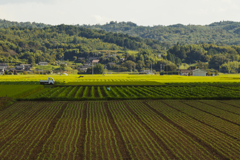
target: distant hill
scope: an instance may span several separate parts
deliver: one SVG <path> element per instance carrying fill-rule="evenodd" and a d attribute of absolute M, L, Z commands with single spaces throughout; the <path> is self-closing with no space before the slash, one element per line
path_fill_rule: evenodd
<path fill-rule="evenodd" d="M 51 25 L 46 24 L 42 23 L 38 23 L 32 22 L 33 23 L 29 22 L 16 22 L 5 20 L 0 19 L 0 28 L 6 28 L 14 26 L 19 27 L 35 28 L 39 28 L 50 27 Z"/>
<path fill-rule="evenodd" d="M 222 44 L 222 43 L 230 45 L 240 45 L 240 22 L 225 21 L 221 22 L 217 22 L 207 25 L 203 26 L 199 25 L 187 25 L 177 24 L 173 25 L 165 26 L 160 25 L 151 27 L 147 26 L 139 26 L 134 23 L 130 22 L 122 22 L 116 23 L 118 22 L 111 22 L 104 25 L 83 25 L 83 27 L 94 29 L 98 29 L 103 30 L 110 32 L 125 33 L 133 36 L 137 36 L 143 38 L 148 38 L 158 40 L 161 42 L 165 42 L 171 44 L 171 45 L 179 43 L 184 44 L 212 43 L 215 44 Z"/>
<path fill-rule="evenodd" d="M 178 24 L 166 26 L 159 25 L 151 27 L 149 26 L 139 26 L 132 22 L 114 22 L 112 21 L 103 25 L 74 25 L 77 27 L 83 27 L 91 29 L 102 30 L 109 32 L 113 32 L 127 34 L 132 36 L 137 37 L 152 39 L 159 41 L 165 46 L 169 47 L 175 44 L 192 44 L 207 43 L 211 43 L 221 45 L 221 44 L 234 45 L 240 45 L 240 22 L 226 21 L 219 22 L 215 22 L 211 24 L 202 26 L 200 25 L 186 25 Z M 4 28 L 14 26 L 18 27 L 37 28 L 51 27 L 51 25 L 41 23 L 21 22 L 13 22 L 5 20 L 0 20 L 0 28 Z"/>

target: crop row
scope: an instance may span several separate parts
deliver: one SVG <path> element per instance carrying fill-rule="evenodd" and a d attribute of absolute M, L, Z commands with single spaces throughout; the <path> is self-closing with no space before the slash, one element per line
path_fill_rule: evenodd
<path fill-rule="evenodd" d="M 103 105 L 102 103 L 96 102 L 89 102 L 87 108 L 86 130 L 86 133 L 84 147 L 84 157 L 88 159 L 122 159 L 122 156 L 119 150 L 119 147 L 117 143 L 115 135 L 108 118 L 107 115 L 106 110 Z"/>
<path fill-rule="evenodd" d="M 192 159 L 190 158 L 196 159 L 200 158 L 201 159 L 213 159 L 213 156 L 207 150 L 180 131 L 173 125 L 169 123 L 160 116 L 151 110 L 142 103 L 140 102 L 136 102 L 130 101 L 128 102 L 129 106 L 141 120 L 143 122 L 152 130 L 165 145 L 174 155 L 178 159 Z M 155 122 L 157 121 L 158 123 Z"/>
<path fill-rule="evenodd" d="M 47 107 L 43 107 L 41 111 L 37 113 L 34 117 L 22 126 L 18 132 L 18 134 L 15 134 L 10 137 L 9 138 L 10 144 L 14 144 L 16 145 L 11 145 L 7 144 L 7 143 L 1 146 L 1 149 L 0 156 L 4 155 L 3 158 L 14 159 L 28 159 L 27 157 L 31 156 L 33 151 L 40 142 L 44 135 L 46 134 L 47 128 L 49 128 L 50 123 L 48 122 L 50 121 L 55 117 L 62 105 L 58 102 L 50 103 L 51 104 Z M 39 106 L 36 103 L 35 107 Z M 43 103 L 39 105 L 44 105 L 44 103 Z M 20 146 L 22 147 L 17 147 Z"/>
<path fill-rule="evenodd" d="M 113 103 L 108 103 L 108 106 L 114 120 L 120 132 L 124 142 L 126 146 L 126 148 L 132 160 L 133 159 L 159 159 L 160 156 L 161 158 L 162 159 L 170 159 L 170 158 L 165 152 L 158 144 L 146 129 L 130 112 L 122 102 L 116 102 L 118 103 L 111 102 Z"/>
<path fill-rule="evenodd" d="M 239 141 L 235 138 L 228 136 L 223 132 L 222 131 L 217 129 L 216 126 L 217 125 L 221 128 L 228 127 L 229 122 L 228 124 L 226 124 L 222 123 L 221 119 L 216 119 L 215 117 L 207 118 L 207 116 L 201 117 L 201 111 L 196 110 L 192 110 L 185 105 L 176 101 L 163 101 L 164 103 L 160 101 L 151 101 L 153 102 L 148 102 L 149 105 L 156 110 L 161 113 L 165 115 L 165 116 L 176 124 L 180 126 L 185 130 L 195 136 L 199 139 L 204 143 L 209 144 L 213 148 L 219 153 L 224 156 L 231 159 L 239 159 L 240 145 Z M 235 132 L 235 136 L 237 134 L 236 132 L 240 130 L 236 128 L 231 132 Z M 205 119 L 206 118 L 209 120 L 205 121 Z"/>
<path fill-rule="evenodd" d="M 110 91 L 107 90 L 105 86 L 101 87 L 94 87 L 96 86 L 88 87 L 89 86 L 83 87 L 84 86 L 78 87 L 73 87 L 59 87 L 45 88 L 38 92 L 28 96 L 27 99 L 37 99 L 41 98 L 46 99 L 52 98 L 59 99 L 82 99 L 80 98 L 87 99 L 123 99 L 152 98 L 159 99 L 157 98 L 164 99 L 193 99 L 208 99 L 215 98 L 219 99 L 224 98 L 240 98 L 240 90 L 229 89 L 229 87 L 203 86 L 194 86 L 168 87 L 170 86 L 164 87 L 148 87 L 144 86 L 140 87 L 133 87 L 135 86 L 129 87 L 130 86 L 125 87 L 121 86 L 117 87 L 110 87 Z"/>
<path fill-rule="evenodd" d="M 239 109 L 239 101 L 204 101 L 154 100 L 127 100 L 125 101 L 97 101 L 81 102 L 77 101 L 73 102 L 36 102 L 32 101 L 22 102 L 18 102 L 0 112 L 0 159 L 58 159 L 62 160 L 73 159 L 240 159 L 240 138 L 239 134 L 240 126 L 236 124 L 239 121 L 233 121 L 230 116 L 237 118 Z M 123 96 L 127 97 L 135 91 L 143 96 L 152 93 L 146 88 L 130 88 L 128 93 L 122 94 L 123 90 L 128 89 L 123 87 L 115 87 L 113 92 L 108 92 L 110 96 Z M 73 87 L 65 88 L 64 91 L 60 87 L 55 89 L 52 93 L 63 94 L 60 96 L 76 93 L 82 89 L 81 96 L 86 88 Z M 89 87 L 87 91 L 90 92 L 105 94 L 100 88 Z M 62 90 L 62 92 L 58 93 L 58 90 Z M 157 92 L 154 94 L 161 94 Z"/>
<path fill-rule="evenodd" d="M 58 121 L 53 131 L 53 132 L 46 141 L 43 146 L 42 152 L 38 154 L 37 160 L 38 159 L 76 159 L 77 151 L 77 145 L 81 129 L 81 123 L 83 115 L 83 103 L 70 103 L 72 104 L 68 104 L 63 113 L 61 117 Z"/>
<path fill-rule="evenodd" d="M 27 102 L 28 103 L 23 102 L 21 103 L 15 104 L 4 112 L 0 112 L 0 129 L 1 127 L 0 141 L 12 136 L 12 133 L 16 131 L 21 126 L 25 124 L 32 115 L 36 113 L 40 108 L 41 110 L 42 105 L 39 105 L 33 108 L 32 106 L 37 103 Z"/>
<path fill-rule="evenodd" d="M 208 108 L 208 106 L 206 105 L 200 104 L 194 101 L 184 101 L 184 103 L 182 103 L 178 101 L 166 101 L 166 103 L 179 110 L 191 116 L 192 116 L 200 121 L 201 121 L 217 129 L 234 137 L 240 139 L 240 133 L 239 135 L 240 126 L 236 125 L 221 118 L 220 116 L 216 117 L 216 116 L 202 111 L 192 107 L 192 106 L 196 106 L 204 108 Z M 190 106 L 186 104 L 191 104 L 191 106 Z M 224 114 L 228 115 L 228 113 L 226 113 Z M 217 114 L 217 110 L 216 113 L 214 114 Z M 209 107 L 210 109 L 210 106 Z"/>

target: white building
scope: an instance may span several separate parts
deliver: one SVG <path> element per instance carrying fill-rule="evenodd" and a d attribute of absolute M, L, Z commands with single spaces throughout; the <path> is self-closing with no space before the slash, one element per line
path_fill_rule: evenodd
<path fill-rule="evenodd" d="M 193 72 L 193 76 L 206 76 L 207 72 L 207 71 L 199 69 L 196 69 L 191 72 Z"/>

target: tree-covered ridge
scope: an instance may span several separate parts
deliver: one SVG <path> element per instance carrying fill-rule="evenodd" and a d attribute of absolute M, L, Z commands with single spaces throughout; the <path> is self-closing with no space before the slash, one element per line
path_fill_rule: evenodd
<path fill-rule="evenodd" d="M 19 27 L 34 28 L 40 28 L 49 27 L 52 25 L 42 23 L 30 22 L 19 22 L 9 21 L 4 19 L 0 19 L 0 28 L 6 28 L 14 26 Z"/>
<path fill-rule="evenodd" d="M 230 45 L 240 45 L 240 22 L 225 21 L 223 22 L 216 22 L 209 25 L 202 26 L 200 25 L 184 25 L 180 24 L 165 26 L 160 25 L 151 27 L 149 26 L 139 26 L 131 22 L 111 22 L 104 25 L 82 25 L 87 28 L 99 29 L 112 32 L 125 33 L 133 36 L 137 36 L 142 38 L 146 38 L 155 39 L 165 43 L 171 45 L 179 43 L 186 44 L 211 43 L 218 44 L 222 44 L 222 43 Z"/>
<path fill-rule="evenodd" d="M 37 63 L 40 61 L 54 61 L 57 59 L 61 59 L 64 55 L 66 59 L 73 60 L 75 56 L 80 57 L 78 56 L 90 54 L 91 56 L 99 54 L 96 50 L 124 50 L 131 49 L 131 50 L 146 49 L 147 48 L 155 52 L 160 52 L 162 44 L 158 41 L 149 39 L 142 39 L 138 37 L 130 36 L 126 34 L 118 33 L 107 32 L 102 30 L 98 30 L 88 29 L 83 27 L 79 27 L 66 25 L 58 25 L 60 26 L 55 26 L 43 28 L 34 28 L 18 27 L 14 26 L 7 28 L 0 28 L 0 62 L 13 61 L 9 59 L 11 59 L 15 56 L 14 62 L 17 58 L 24 59 L 28 59 L 28 63 Z"/>
<path fill-rule="evenodd" d="M 169 47 L 178 43 L 185 44 L 211 43 L 217 44 L 240 45 L 240 22 L 226 21 L 219 22 L 215 22 L 211 24 L 202 26 L 203 25 L 186 25 L 178 24 L 166 26 L 159 25 L 151 27 L 149 26 L 139 26 L 132 22 L 119 22 L 119 23 L 111 21 L 111 22 L 104 25 L 84 25 L 80 26 L 75 24 L 76 27 L 83 27 L 87 28 L 100 30 L 104 30 L 108 32 L 113 32 L 127 34 L 132 36 L 136 38 L 137 37 L 153 39 L 159 41 L 153 43 L 160 43 L 161 46 Z M 34 28 L 38 28 L 51 27 L 51 25 L 47 25 L 42 23 L 20 22 L 21 23 L 4 20 L 0 20 L 0 28 L 4 28 L 14 26 L 21 27 Z M 110 41 L 117 43 L 121 45 L 123 43 L 115 38 Z M 91 34 L 86 36 L 92 36 Z"/>

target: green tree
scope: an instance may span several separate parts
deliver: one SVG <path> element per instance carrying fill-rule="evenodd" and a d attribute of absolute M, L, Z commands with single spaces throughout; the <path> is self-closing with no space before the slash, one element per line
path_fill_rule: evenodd
<path fill-rule="evenodd" d="M 94 67 L 94 73 L 99 74 L 105 73 L 104 72 L 104 65 L 103 65 L 99 63 L 97 63 Z"/>
<path fill-rule="evenodd" d="M 214 55 L 212 58 L 209 63 L 209 68 L 212 68 L 218 70 L 221 65 L 228 62 L 229 59 L 224 55 L 222 54 L 216 54 L 218 55 Z"/>
<path fill-rule="evenodd" d="M 176 65 L 172 63 L 173 64 L 167 64 L 165 67 L 165 71 L 176 71 L 177 67 Z"/>
<path fill-rule="evenodd" d="M 67 67 L 65 64 L 60 64 L 60 70 L 61 70 L 65 71 Z"/>

